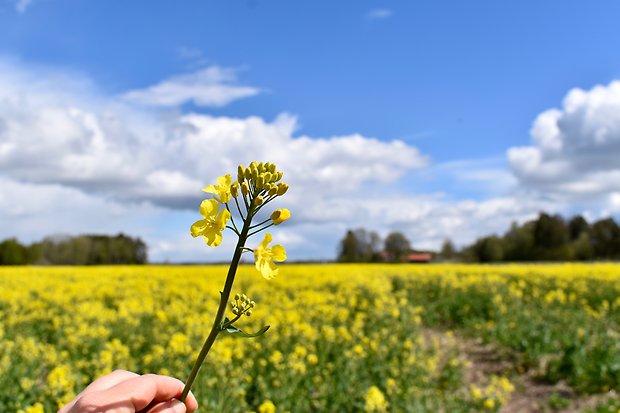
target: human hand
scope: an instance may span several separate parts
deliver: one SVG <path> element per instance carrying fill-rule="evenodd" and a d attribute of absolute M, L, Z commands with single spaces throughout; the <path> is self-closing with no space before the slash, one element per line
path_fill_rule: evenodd
<path fill-rule="evenodd" d="M 151 374 L 141 376 L 135 373 L 123 370 L 117 370 L 94 381 L 81 392 L 76 398 L 60 409 L 57 413 L 187 413 L 193 412 L 199 407 L 191 391 L 187 397 L 184 404 L 178 400 L 182 393 L 184 385 L 180 380 L 166 376 Z"/>

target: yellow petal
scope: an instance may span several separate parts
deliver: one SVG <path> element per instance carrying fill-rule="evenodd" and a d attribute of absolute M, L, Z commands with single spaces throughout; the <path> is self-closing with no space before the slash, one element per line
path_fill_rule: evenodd
<path fill-rule="evenodd" d="M 217 225 L 221 232 L 226 226 L 227 221 L 230 220 L 231 216 L 230 212 L 228 210 L 224 209 L 223 209 L 217 217 L 216 220 Z"/>
<path fill-rule="evenodd" d="M 217 201 L 212 199 L 208 199 L 210 200 L 204 200 L 201 202 L 200 209 L 200 213 L 206 220 L 206 218 L 215 217 L 219 210 L 219 205 Z"/>
<path fill-rule="evenodd" d="M 279 271 L 275 264 L 272 261 L 268 260 L 263 260 L 261 263 L 259 271 L 264 278 L 269 279 L 276 277 Z"/>
<path fill-rule="evenodd" d="M 213 185 L 208 185 L 208 186 L 203 188 L 202 191 L 209 193 L 217 194 L 217 188 Z"/>
<path fill-rule="evenodd" d="M 191 234 L 194 238 L 200 235 L 204 232 L 207 227 L 206 221 L 204 220 L 200 220 L 198 221 L 197 221 L 191 226 L 190 231 Z"/>
<path fill-rule="evenodd" d="M 221 187 L 228 187 L 230 186 L 232 182 L 232 178 L 230 174 L 226 174 L 225 176 L 218 177 L 217 180 L 217 185 Z"/>
<path fill-rule="evenodd" d="M 264 249 L 268 247 L 268 244 L 272 242 L 272 235 L 269 233 L 265 233 L 263 241 L 260 243 L 259 248 L 263 248 Z"/>
<path fill-rule="evenodd" d="M 255 267 L 257 271 L 261 272 L 261 268 L 263 261 L 261 252 L 257 248 L 254 252 L 255 258 Z"/>
<path fill-rule="evenodd" d="M 276 261 L 282 261 L 286 260 L 286 252 L 285 248 L 281 245 L 277 244 L 278 245 L 274 245 L 271 249 L 272 253 L 272 259 Z"/>
<path fill-rule="evenodd" d="M 212 247 L 216 247 L 221 244 L 222 240 L 222 233 L 216 229 L 212 227 L 209 227 L 204 233 L 204 239 L 207 245 Z"/>

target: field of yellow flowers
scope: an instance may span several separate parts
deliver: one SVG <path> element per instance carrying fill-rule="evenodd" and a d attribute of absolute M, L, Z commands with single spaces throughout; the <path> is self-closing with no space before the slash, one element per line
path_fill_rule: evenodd
<path fill-rule="evenodd" d="M 241 320 L 239 327 L 254 332 L 267 323 L 272 327 L 264 336 L 252 339 L 219 337 L 193 388 L 203 412 L 465 412 L 498 411 L 515 389 L 508 377 L 493 377 L 486 386 L 474 386 L 464 380 L 467 361 L 459 353 L 457 343 L 438 340 L 425 333 L 428 329 L 450 331 L 482 339 L 510 352 L 517 370 L 539 369 L 544 379 L 553 382 L 563 380 L 584 394 L 620 390 L 620 264 L 577 264 L 484 266 L 462 265 L 284 265 L 276 279 L 267 282 L 251 267 L 242 265 L 233 292 L 245 293 L 257 302 L 251 317 Z M 54 412 L 96 377 L 117 368 L 174 375 L 184 381 L 212 322 L 226 268 L 222 266 L 196 267 L 188 266 L 107 267 L 0 267 L 0 412 Z"/>

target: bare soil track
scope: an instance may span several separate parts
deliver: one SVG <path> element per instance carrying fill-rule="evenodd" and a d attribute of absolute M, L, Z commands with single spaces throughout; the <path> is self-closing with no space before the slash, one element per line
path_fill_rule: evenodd
<path fill-rule="evenodd" d="M 612 391 L 605 394 L 589 395 L 580 394 L 563 382 L 552 384 L 544 381 L 536 371 L 519 372 L 506 353 L 492 345 L 482 343 L 480 339 L 473 338 L 457 333 L 455 336 L 460 356 L 468 362 L 464 376 L 465 383 L 482 387 L 486 386 L 492 376 L 506 377 L 514 384 L 515 389 L 507 403 L 501 408 L 500 413 L 572 413 L 583 412 L 595 408 L 597 404 L 613 397 L 618 397 L 617 393 Z M 436 339 L 446 342 L 446 332 L 429 329 L 424 333 L 427 337 Z"/>

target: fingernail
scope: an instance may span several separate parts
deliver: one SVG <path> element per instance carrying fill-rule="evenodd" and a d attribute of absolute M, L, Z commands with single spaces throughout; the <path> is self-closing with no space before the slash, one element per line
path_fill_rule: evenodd
<path fill-rule="evenodd" d="M 170 408 L 172 412 L 177 413 L 186 413 L 186 408 L 185 404 L 180 401 L 175 399 L 176 400 L 171 400 L 170 404 Z"/>

